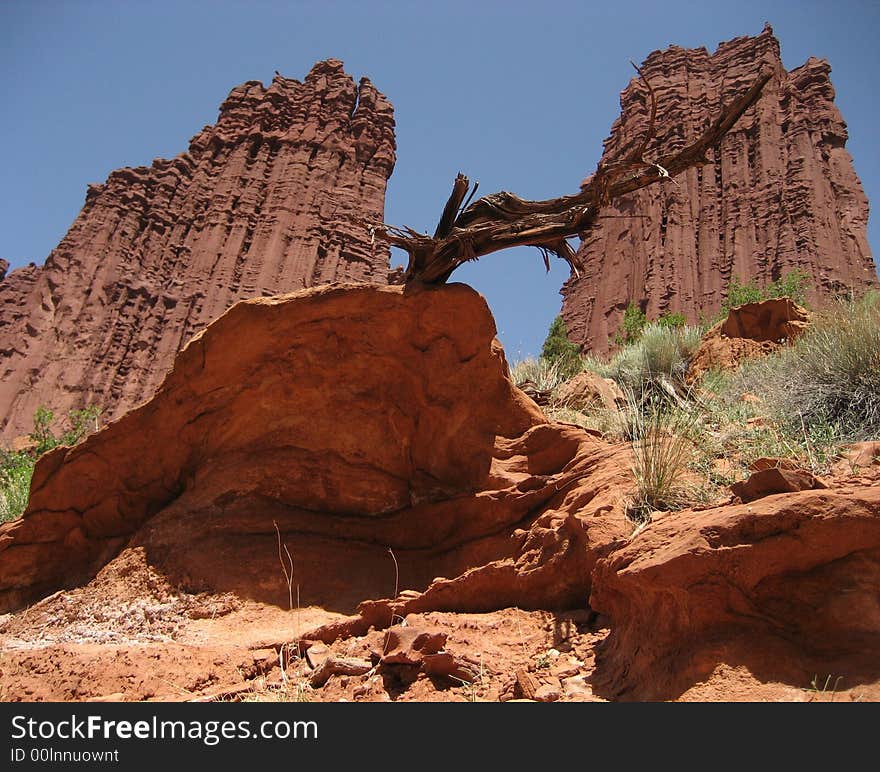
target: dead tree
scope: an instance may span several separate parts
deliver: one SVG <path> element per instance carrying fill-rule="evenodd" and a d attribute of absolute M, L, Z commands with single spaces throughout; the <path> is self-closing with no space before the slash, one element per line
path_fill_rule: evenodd
<path fill-rule="evenodd" d="M 533 246 L 541 250 L 548 271 L 550 253 L 565 260 L 577 276 L 580 262 L 566 239 L 573 236 L 581 236 L 596 223 L 600 210 L 618 197 L 679 174 L 693 166 L 710 163 L 705 153 L 717 145 L 748 108 L 755 104 L 772 73 L 763 72 L 751 87 L 731 104 L 721 110 L 718 117 L 698 140 L 680 151 L 662 156 L 653 161 L 645 160 L 644 152 L 654 135 L 656 100 L 650 84 L 643 78 L 651 98 L 651 113 L 645 138 L 633 151 L 620 160 L 599 166 L 577 194 L 541 201 L 529 201 L 505 191 L 485 196 L 469 204 L 465 199 L 476 192 L 465 175 L 458 174 L 433 236 L 421 234 L 410 228 L 384 225 L 374 229 L 377 236 L 409 253 L 409 261 L 404 282 L 445 283 L 456 268 L 466 262 L 508 247 Z"/>

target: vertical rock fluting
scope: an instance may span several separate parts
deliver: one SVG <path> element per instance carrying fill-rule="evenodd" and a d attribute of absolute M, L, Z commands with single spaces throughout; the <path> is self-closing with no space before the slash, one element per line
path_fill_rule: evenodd
<path fill-rule="evenodd" d="M 598 226 L 590 232 L 578 251 L 586 270 L 563 286 L 563 315 L 570 337 L 586 350 L 605 351 L 619 327 L 626 305 L 636 303 L 651 317 L 670 311 L 683 311 L 691 323 L 718 310 L 732 277 L 767 283 L 796 268 L 810 275 L 810 301 L 879 286 L 866 235 L 868 203 L 846 147 L 847 128 L 835 104 L 828 62 L 814 58 L 788 73 L 782 65 L 778 42 L 768 25 L 760 35 L 723 42 L 713 55 L 703 49 L 670 48 L 650 54 L 642 67 L 657 95 L 656 138 L 644 152 L 647 160 L 680 148 L 698 137 L 722 106 L 747 87 L 763 68 L 774 72 L 758 103 L 739 120 L 704 167 L 693 168 L 674 180 L 626 196 L 604 211 Z M 645 88 L 634 80 L 621 94 L 621 112 L 605 144 L 604 161 L 617 158 L 641 141 L 648 126 L 648 100 Z"/>
<path fill-rule="evenodd" d="M 5 440 L 30 429 L 34 410 L 44 404 L 59 413 L 93 404 L 103 407 L 105 419 L 116 418 L 154 393 L 185 341 L 239 299 L 295 290 L 332 281 L 388 282 L 389 254 L 363 221 L 383 219 L 385 187 L 396 160 L 392 104 L 365 78 L 356 84 L 336 59 L 317 63 L 302 83 L 277 75 L 268 87 L 252 80 L 233 89 L 221 107 L 216 125 L 206 127 L 192 139 L 188 151 L 170 160 L 156 159 L 151 166 L 115 170 L 103 185 L 89 185 L 84 207 L 62 241 L 42 266 L 27 266 L 0 277 L 0 433 Z"/>

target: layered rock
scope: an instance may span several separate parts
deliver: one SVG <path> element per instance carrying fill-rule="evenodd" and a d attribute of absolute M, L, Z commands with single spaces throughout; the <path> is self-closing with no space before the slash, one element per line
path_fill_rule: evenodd
<path fill-rule="evenodd" d="M 834 673 L 846 688 L 880 679 L 880 486 L 774 494 L 751 504 L 661 515 L 628 545 L 597 564 L 590 602 L 594 609 L 611 617 L 611 632 L 597 658 L 594 688 L 608 698 L 636 700 L 675 699 L 696 683 L 705 681 L 720 664 L 744 668 L 761 681 L 781 681 L 806 688 L 817 674 Z"/>
<path fill-rule="evenodd" d="M 625 196 L 605 211 L 598 227 L 589 231 L 578 252 L 586 268 L 563 287 L 563 315 L 570 337 L 585 350 L 607 351 L 628 303 L 636 303 L 651 319 L 665 312 L 683 312 L 692 323 L 717 312 L 732 278 L 768 283 L 795 268 L 808 274 L 811 284 L 808 298 L 814 303 L 837 294 L 863 291 L 879 284 L 866 236 L 868 203 L 846 147 L 847 128 L 834 102 L 829 63 L 814 57 L 788 73 L 781 63 L 779 44 L 768 25 L 757 37 L 743 37 L 721 44 L 713 55 L 706 50 L 673 47 L 650 54 L 641 68 L 657 94 L 656 136 L 643 155 L 648 161 L 688 144 L 699 136 L 723 105 L 747 88 L 762 68 L 774 72 L 757 105 L 741 118 L 702 167 L 691 169 L 674 180 Z M 648 99 L 644 87 L 635 80 L 621 93 L 621 113 L 605 143 L 604 162 L 612 162 L 640 143 L 648 127 Z"/>
<path fill-rule="evenodd" d="M 393 107 L 366 77 L 356 84 L 336 59 L 318 63 L 302 82 L 277 75 L 268 88 L 253 80 L 233 89 L 221 107 L 217 123 L 206 127 L 192 139 L 188 151 L 170 160 L 156 159 L 150 167 L 117 169 L 102 185 L 90 185 L 82 212 L 44 265 L 21 268 L 0 279 L 0 434 L 7 440 L 29 429 L 34 411 L 41 403 L 60 413 L 94 403 L 104 409 L 104 418 L 115 418 L 154 394 L 178 351 L 193 334 L 240 299 L 288 291 L 333 281 L 387 281 L 388 251 L 372 239 L 368 222 L 383 219 L 385 186 L 395 161 Z"/>
<path fill-rule="evenodd" d="M 187 344 L 155 397 L 73 448 L 56 448 L 38 461 L 25 517 L 0 527 L 0 611 L 16 608 L 47 593 L 87 581 L 125 546 L 143 548 L 152 567 L 173 584 L 191 591 L 227 592 L 284 607 L 290 602 L 279 564 L 279 538 L 290 548 L 301 603 L 350 613 L 360 601 L 393 596 L 396 587 L 428 592 L 418 597 L 422 607 L 476 610 L 509 606 L 548 608 L 584 604 L 594 562 L 624 540 L 628 531 L 619 493 L 628 482 L 628 449 L 609 445 L 574 426 L 549 424 L 537 406 L 512 384 L 486 301 L 464 284 L 422 289 L 346 285 L 303 290 L 292 295 L 241 301 Z"/>

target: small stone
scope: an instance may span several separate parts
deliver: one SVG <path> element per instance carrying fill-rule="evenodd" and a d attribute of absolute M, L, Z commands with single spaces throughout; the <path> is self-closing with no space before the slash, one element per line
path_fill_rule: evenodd
<path fill-rule="evenodd" d="M 534 695 L 534 699 L 539 702 L 554 702 L 559 700 L 561 696 L 560 688 L 557 685 L 545 684 L 538 688 Z"/>
<path fill-rule="evenodd" d="M 323 642 L 316 642 L 307 648 L 305 654 L 307 662 L 312 669 L 318 669 L 330 655 L 329 649 Z"/>
<path fill-rule="evenodd" d="M 372 669 L 372 664 L 367 660 L 352 658 L 338 658 L 329 655 L 322 663 L 320 667 L 313 672 L 310 678 L 310 685 L 314 688 L 320 688 L 334 675 L 362 675 Z"/>
<path fill-rule="evenodd" d="M 534 700 L 536 693 L 540 687 L 539 681 L 525 669 L 521 669 L 516 672 L 516 681 L 514 689 L 514 697 L 524 697 L 530 700 Z"/>

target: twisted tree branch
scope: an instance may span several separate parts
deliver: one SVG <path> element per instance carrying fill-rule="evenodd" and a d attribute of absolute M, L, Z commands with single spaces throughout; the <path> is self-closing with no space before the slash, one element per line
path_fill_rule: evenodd
<path fill-rule="evenodd" d="M 705 153 L 717 145 L 748 108 L 755 104 L 772 73 L 768 71 L 761 74 L 747 91 L 720 112 L 719 116 L 699 139 L 678 152 L 664 155 L 651 163 L 642 156 L 653 135 L 656 106 L 653 89 L 646 82 L 652 102 L 651 119 L 647 135 L 634 152 L 620 162 L 599 166 L 577 194 L 541 201 L 529 201 L 505 191 L 483 196 L 459 211 L 470 187 L 468 178 L 461 173 L 457 176 L 433 237 L 421 234 L 407 227 L 401 228 L 385 225 L 378 227 L 375 234 L 391 245 L 404 249 L 410 256 L 405 275 L 405 282 L 444 283 L 455 269 L 465 262 L 508 247 L 533 246 L 541 250 L 548 271 L 550 252 L 566 261 L 575 275 L 582 266 L 565 238 L 579 235 L 595 225 L 600 209 L 618 197 L 679 174 L 693 166 L 709 163 Z"/>

